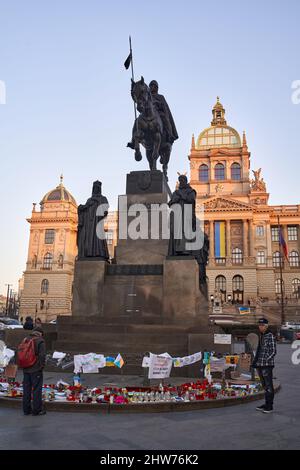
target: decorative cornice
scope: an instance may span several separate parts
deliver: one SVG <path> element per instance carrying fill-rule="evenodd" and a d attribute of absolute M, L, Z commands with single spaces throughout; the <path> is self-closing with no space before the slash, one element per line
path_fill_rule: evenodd
<path fill-rule="evenodd" d="M 229 211 L 252 211 L 253 213 L 253 206 L 231 199 L 222 197 L 215 197 L 205 202 L 203 202 L 205 211 L 215 211 L 219 212 L 220 210 Z"/>

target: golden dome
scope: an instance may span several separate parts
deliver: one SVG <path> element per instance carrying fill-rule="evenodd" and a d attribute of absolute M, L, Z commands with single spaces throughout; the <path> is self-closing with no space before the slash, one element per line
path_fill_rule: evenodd
<path fill-rule="evenodd" d="M 46 202 L 50 202 L 55 201 L 55 202 L 60 201 L 72 202 L 73 204 L 77 205 L 76 201 L 70 192 L 64 187 L 63 182 L 63 175 L 61 175 L 60 180 L 60 184 L 54 189 L 48 192 L 43 198 L 41 202 L 42 205 Z"/>
<path fill-rule="evenodd" d="M 204 149 L 219 148 L 223 147 L 228 148 L 237 148 L 242 146 L 241 141 L 239 134 L 236 130 L 231 127 L 227 125 L 225 118 L 225 110 L 223 106 L 220 102 L 217 96 L 217 101 L 215 105 L 212 110 L 213 118 L 211 126 L 202 131 L 198 137 L 196 145 L 196 149 Z"/>

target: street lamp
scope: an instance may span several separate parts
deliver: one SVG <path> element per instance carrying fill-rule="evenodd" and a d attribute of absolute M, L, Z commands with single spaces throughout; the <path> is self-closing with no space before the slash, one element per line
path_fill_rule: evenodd
<path fill-rule="evenodd" d="M 227 300 L 230 304 L 232 300 L 232 295 L 230 294 L 228 294 L 227 296 Z"/>

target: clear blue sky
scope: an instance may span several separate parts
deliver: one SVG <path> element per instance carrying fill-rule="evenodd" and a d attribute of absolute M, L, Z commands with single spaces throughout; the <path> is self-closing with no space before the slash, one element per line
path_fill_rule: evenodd
<path fill-rule="evenodd" d="M 12 1 L 0 1 L 0 80 L 5 81 L 7 89 L 7 105 L 0 105 L 1 210 L 0 269 L 0 293 L 6 292 L 5 283 L 10 282 L 17 288 L 17 281 L 25 267 L 29 234 L 29 226 L 25 219 L 31 214 L 32 202 L 39 202 L 44 194 L 58 184 L 60 172 L 64 173 L 66 186 L 79 202 L 84 202 L 90 193 L 92 181 L 99 178 L 103 183 L 103 191 L 110 201 L 111 209 L 116 207 L 117 195 L 125 192 L 125 174 L 131 170 L 146 168 L 145 162 L 137 164 L 126 144 L 130 137 L 133 120 L 133 109 L 130 93 L 130 71 L 124 70 L 123 63 L 128 54 L 128 34 L 132 34 L 136 77 L 144 76 L 146 81 L 157 79 L 174 115 L 180 139 L 174 144 L 170 171 L 171 185 L 175 184 L 176 172 L 188 170 L 188 155 L 192 132 L 196 135 L 210 123 L 212 107 L 218 94 L 226 109 L 228 123 L 241 132 L 246 129 L 252 168 L 262 167 L 262 173 L 271 196 L 270 204 L 299 204 L 299 162 L 300 106 L 291 102 L 291 83 L 300 78 L 299 30 L 300 0 L 228 1 L 128 1 L 85 0 Z"/>

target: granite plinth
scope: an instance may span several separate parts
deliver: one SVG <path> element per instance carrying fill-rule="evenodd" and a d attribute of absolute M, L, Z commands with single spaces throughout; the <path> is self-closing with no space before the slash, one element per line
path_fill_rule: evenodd
<path fill-rule="evenodd" d="M 126 194 L 139 194 L 162 193 L 166 193 L 168 189 L 167 184 L 165 178 L 163 174 L 160 170 L 134 171 L 127 174 L 126 187 Z"/>
<path fill-rule="evenodd" d="M 178 259 L 172 257 L 164 261 L 163 288 L 163 308 L 164 316 L 174 323 L 187 323 L 185 322 L 203 323 L 203 325 L 208 325 L 208 306 L 207 301 L 199 289 L 199 267 L 196 259 Z"/>
<path fill-rule="evenodd" d="M 118 242 L 115 251 L 116 264 L 147 264 L 151 265 L 158 264 L 162 264 L 167 255 L 169 242 L 168 238 L 169 234 L 168 229 L 168 198 L 167 193 L 147 193 L 143 194 L 130 194 L 119 196 L 118 203 L 118 211 L 119 215 L 118 224 Z"/>
<path fill-rule="evenodd" d="M 77 260 L 75 263 L 73 297 L 73 303 L 72 312 L 74 316 L 81 315 L 101 315 L 103 310 L 103 291 L 105 271 L 107 263 L 102 260 L 91 259 L 89 260 Z"/>

